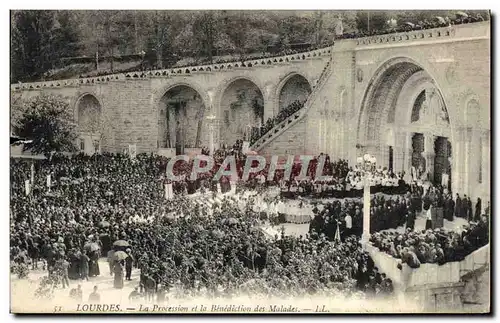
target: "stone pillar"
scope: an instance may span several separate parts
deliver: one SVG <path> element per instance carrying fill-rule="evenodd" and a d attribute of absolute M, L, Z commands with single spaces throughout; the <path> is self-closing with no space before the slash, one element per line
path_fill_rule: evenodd
<path fill-rule="evenodd" d="M 393 167 L 394 167 L 393 171 L 396 173 L 403 171 L 405 169 L 404 165 L 405 153 L 405 146 L 407 138 L 407 136 L 404 132 L 400 131 L 397 131 L 395 135 L 395 143 L 393 147 Z"/>
<path fill-rule="evenodd" d="M 273 86 L 269 84 L 265 86 L 265 89 L 263 94 L 264 98 L 264 125 L 268 119 L 271 118 L 276 115 L 278 108 L 275 103 L 279 101 L 280 100 L 274 100 L 272 93 L 273 93 Z"/>
<path fill-rule="evenodd" d="M 462 157 L 464 161 L 463 176 L 464 177 L 463 190 L 464 194 L 471 195 L 471 184 L 475 181 L 471 180 L 471 164 L 472 152 L 471 145 L 472 133 L 472 129 L 468 127 L 468 128 L 464 129 L 464 153 Z"/>
<path fill-rule="evenodd" d="M 467 127 L 458 127 L 457 132 L 456 141 L 452 144 L 453 160 L 453 164 L 452 189 L 454 193 L 458 193 L 461 195 L 465 194 L 469 195 L 470 163 L 470 153 L 471 155 L 470 143 L 472 135 L 472 129 Z"/>
<path fill-rule="evenodd" d="M 432 181 L 434 180 L 434 173 L 435 151 L 434 146 L 435 140 L 435 136 L 434 136 L 430 134 L 425 134 L 424 137 L 424 149 L 423 156 L 425 159 L 425 171 L 428 175 L 428 179 Z"/>
<path fill-rule="evenodd" d="M 483 130 L 482 133 L 482 182 L 485 188 L 486 193 L 489 197 L 490 191 L 489 192 L 490 185 L 491 171 L 490 158 L 490 130 Z"/>

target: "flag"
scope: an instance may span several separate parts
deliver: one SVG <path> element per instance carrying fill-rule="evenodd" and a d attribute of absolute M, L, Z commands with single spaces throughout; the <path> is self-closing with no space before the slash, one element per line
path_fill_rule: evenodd
<path fill-rule="evenodd" d="M 335 234 L 334 241 L 336 241 L 341 242 L 340 229 L 337 221 L 337 229 Z"/>
<path fill-rule="evenodd" d="M 131 159 L 135 159 L 136 157 L 137 149 L 136 144 L 130 145 L 129 143 L 129 155 Z"/>
<path fill-rule="evenodd" d="M 173 198 L 173 192 L 172 183 L 166 183 L 165 186 L 165 199 L 169 200 Z"/>
<path fill-rule="evenodd" d="M 34 163 L 32 163 L 31 166 L 31 182 L 32 186 L 34 184 L 35 176 L 35 170 Z"/>
<path fill-rule="evenodd" d="M 31 188 L 30 181 L 31 180 L 26 180 L 25 183 L 25 191 L 27 197 L 30 193 Z"/>

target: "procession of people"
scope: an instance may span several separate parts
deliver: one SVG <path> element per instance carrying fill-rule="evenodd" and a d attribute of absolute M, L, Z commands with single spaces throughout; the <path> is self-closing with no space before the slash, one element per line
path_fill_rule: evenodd
<path fill-rule="evenodd" d="M 275 213 L 265 208 L 255 210 L 255 200 L 238 198 L 234 195 L 225 196 L 209 210 L 193 202 L 189 195 L 207 186 L 208 194 L 214 194 L 229 182 L 223 180 L 217 185 L 206 185 L 208 176 L 193 184 L 186 180 L 178 184 L 173 197 L 165 199 L 165 168 L 168 160 L 161 156 L 141 154 L 134 159 L 122 154 L 97 154 L 92 156 L 76 155 L 71 157 L 57 156 L 50 160 L 29 161 L 13 159 L 11 163 L 11 256 L 13 272 L 27 276 L 30 270 L 45 269 L 53 286 L 65 288 L 105 275 L 113 276 L 113 288 L 122 290 L 136 268 L 140 273 L 135 297 L 143 297 L 147 300 L 163 299 L 169 293 L 188 295 L 203 293 L 212 297 L 226 296 L 249 292 L 275 296 L 311 293 L 332 293 L 387 296 L 393 289 L 390 279 L 379 273 L 369 255 L 364 251 L 359 242 L 362 231 L 362 200 L 354 198 L 335 198 L 314 207 L 308 233 L 301 236 L 286 235 L 284 231 L 271 237 L 264 229 L 272 214 L 286 213 L 286 208 L 276 208 Z M 370 233 L 375 233 L 402 226 L 411 231 L 417 214 L 428 204 L 444 206 L 446 217 L 460 216 L 472 219 L 468 198 L 458 199 L 454 204 L 450 194 L 435 186 L 424 191 L 409 185 L 405 194 L 372 194 Z M 345 161 L 328 162 L 326 169 L 336 179 L 347 181 L 355 176 L 356 168 L 349 168 Z M 262 193 L 284 181 L 263 181 L 258 173 L 248 186 L 241 186 L 239 190 L 258 190 Z M 240 162 L 245 158 L 239 141 L 234 147 L 220 149 L 215 154 L 219 162 L 228 154 L 234 154 Z M 390 251 L 399 246 L 385 234 L 373 242 L 379 248 Z M 110 268 L 100 268 L 99 261 L 104 256 Z M 278 195 L 278 203 L 287 204 L 286 198 Z M 381 171 L 381 180 L 393 172 Z M 79 297 L 79 292 L 71 289 L 72 296 Z M 435 261 L 452 261 L 446 257 Z M 31 183 L 28 191 L 26 185 L 27 178 Z M 450 246 L 443 248 L 449 254 Z M 408 240 L 415 237 L 408 233 Z M 303 200 L 300 204 L 311 202 Z"/>

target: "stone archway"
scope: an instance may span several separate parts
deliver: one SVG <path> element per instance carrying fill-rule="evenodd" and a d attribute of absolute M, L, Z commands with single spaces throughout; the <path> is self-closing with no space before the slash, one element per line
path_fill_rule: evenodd
<path fill-rule="evenodd" d="M 100 152 L 103 138 L 106 130 L 110 125 L 105 124 L 102 114 L 102 106 L 100 102 L 93 94 L 87 93 L 81 95 L 76 102 L 75 117 L 77 124 L 78 133 L 77 148 L 82 152 L 86 154 L 91 155 L 97 152 Z"/>
<path fill-rule="evenodd" d="M 358 155 L 369 153 L 377 157 L 378 164 L 384 167 L 392 166 L 394 171 L 399 172 L 403 171 L 420 170 L 422 177 L 434 182 L 440 182 L 444 174 L 451 178 L 451 150 L 453 139 L 450 117 L 440 90 L 430 75 L 418 64 L 410 59 L 402 58 L 396 58 L 385 63 L 377 71 L 369 84 L 364 97 L 359 115 L 357 132 L 358 136 Z"/>
<path fill-rule="evenodd" d="M 159 102 L 158 148 L 171 148 L 176 150 L 176 154 L 183 154 L 185 148 L 198 148 L 202 146 L 202 135 L 203 121 L 205 110 L 205 104 L 200 94 L 193 88 L 187 85 L 182 84 L 180 85 L 175 85 L 166 90 Z"/>
<path fill-rule="evenodd" d="M 221 117 L 220 132 L 220 138 L 221 142 L 230 145 L 234 144 L 236 140 L 242 139 L 249 140 L 252 132 L 263 124 L 264 120 L 264 99 L 263 94 L 259 87 L 253 82 L 245 78 L 239 78 L 229 83 L 222 93 L 220 104 Z"/>
<path fill-rule="evenodd" d="M 296 102 L 302 104 L 306 102 L 308 98 L 312 91 L 311 85 L 307 79 L 303 76 L 297 73 L 292 73 L 286 77 L 278 88 L 278 112 Z"/>

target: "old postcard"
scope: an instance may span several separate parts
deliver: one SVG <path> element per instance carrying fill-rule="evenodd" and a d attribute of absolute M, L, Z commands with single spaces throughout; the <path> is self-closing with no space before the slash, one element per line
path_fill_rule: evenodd
<path fill-rule="evenodd" d="M 389 11 L 79 11 L 15 10 L 11 12 L 10 280 L 12 313 L 176 313 L 490 313 L 490 93 L 491 27 L 489 10 Z"/>

